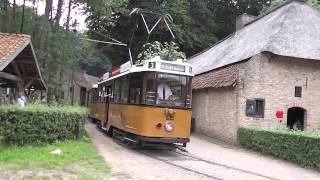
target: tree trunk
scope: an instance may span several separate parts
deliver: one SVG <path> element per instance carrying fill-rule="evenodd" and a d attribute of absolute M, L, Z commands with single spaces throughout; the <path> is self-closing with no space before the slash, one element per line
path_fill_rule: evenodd
<path fill-rule="evenodd" d="M 3 10 L 3 13 L 1 13 L 2 15 L 0 16 L 1 20 L 0 21 L 1 21 L 0 30 L 1 31 L 5 32 L 8 31 L 9 28 L 7 27 L 9 27 L 8 22 L 8 11 L 7 13 L 8 6 L 8 2 L 9 4 L 8 0 L 3 0 L 1 4 L 2 5 L 3 5 L 2 9 L 0 10 Z"/>
<path fill-rule="evenodd" d="M 36 4 L 37 0 L 32 0 L 32 8 L 33 12 L 37 15 L 37 9 Z"/>
<path fill-rule="evenodd" d="M 68 10 L 67 19 L 66 26 L 66 30 L 69 30 L 70 24 L 70 20 L 71 16 L 70 18 L 71 14 L 72 4 L 72 0 L 69 0 Z"/>
<path fill-rule="evenodd" d="M 40 52 L 40 57 L 42 61 L 42 67 L 45 68 L 45 60 L 47 55 L 46 54 L 46 48 L 48 32 L 49 20 L 50 13 L 52 9 L 53 0 L 46 0 L 45 13 L 43 17 L 42 16 L 41 25 L 41 29 L 40 44 L 39 48 Z"/>
<path fill-rule="evenodd" d="M 59 27 L 59 25 L 62 13 L 63 0 L 58 0 L 58 4 L 57 11 L 55 18 L 55 26 L 58 27 Z"/>
<path fill-rule="evenodd" d="M 15 21 L 16 13 L 16 0 L 13 0 L 13 6 L 12 10 L 13 14 L 13 18 Z"/>
<path fill-rule="evenodd" d="M 3 3 L 3 10 L 6 11 L 7 11 L 9 2 L 7 1 L 9 0 L 4 0 Z"/>
<path fill-rule="evenodd" d="M 25 15 L 25 4 L 26 0 L 23 1 L 22 14 L 22 19 L 21 23 L 20 32 L 23 33 L 24 23 L 24 21 L 25 17 L 24 19 Z"/>

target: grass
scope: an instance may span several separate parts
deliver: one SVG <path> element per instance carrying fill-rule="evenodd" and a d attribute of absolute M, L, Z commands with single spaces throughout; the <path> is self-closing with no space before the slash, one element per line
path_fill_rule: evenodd
<path fill-rule="evenodd" d="M 56 172 L 61 172 L 61 174 L 66 174 L 76 175 L 75 179 L 102 179 L 110 170 L 101 156 L 97 152 L 93 146 L 89 138 L 84 137 L 79 141 L 69 141 L 57 143 L 52 145 L 38 146 L 31 145 L 22 147 L 0 145 L 0 167 L 4 167 L 5 167 L 5 171 L 18 171 L 25 170 L 44 171 L 52 170 Z M 49 153 L 59 148 L 63 154 L 59 156 L 55 156 Z M 39 178 L 36 172 L 36 179 Z M 44 179 L 41 175 L 41 179 Z M 0 175 L 1 173 L 1 168 L 0 169 Z"/>

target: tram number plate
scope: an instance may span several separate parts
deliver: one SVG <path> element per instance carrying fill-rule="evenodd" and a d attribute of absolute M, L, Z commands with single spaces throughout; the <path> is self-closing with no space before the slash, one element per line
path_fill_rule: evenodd
<path fill-rule="evenodd" d="M 164 70 L 175 71 L 181 72 L 185 72 L 185 66 L 181 65 L 173 64 L 165 63 L 161 63 L 161 67 L 160 68 Z"/>

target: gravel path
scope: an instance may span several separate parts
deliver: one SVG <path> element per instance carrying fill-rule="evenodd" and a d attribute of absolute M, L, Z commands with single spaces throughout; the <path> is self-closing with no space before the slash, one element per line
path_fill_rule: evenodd
<path fill-rule="evenodd" d="M 100 153 L 111 166 L 113 178 L 118 179 L 186 179 L 190 180 L 211 179 L 242 179 L 249 180 L 288 179 L 305 180 L 320 179 L 320 173 L 316 171 L 305 169 L 284 161 L 269 157 L 263 156 L 254 152 L 248 151 L 232 146 L 220 143 L 206 137 L 200 136 L 193 136 L 187 148 L 189 153 L 167 151 L 161 150 L 143 150 L 131 149 L 123 145 L 108 137 L 98 130 L 96 128 L 94 124 L 90 123 L 86 125 L 86 130 Z"/>

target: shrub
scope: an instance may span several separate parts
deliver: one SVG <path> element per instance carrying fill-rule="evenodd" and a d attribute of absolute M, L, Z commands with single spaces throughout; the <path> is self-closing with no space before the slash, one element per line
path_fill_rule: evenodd
<path fill-rule="evenodd" d="M 241 146 L 267 154 L 268 154 L 288 160 L 295 162 L 303 166 L 311 167 L 319 169 L 320 167 L 320 135 L 315 133 L 287 130 L 273 129 L 256 129 L 240 128 L 238 131 L 238 138 Z"/>
<path fill-rule="evenodd" d="M 23 108 L 16 106 L 5 106 L 0 107 L 0 123 L 1 127 L 0 134 L 2 130 L 2 141 L 7 144 L 19 145 L 32 144 L 38 144 L 51 143 L 68 139 L 74 139 L 76 134 L 76 127 L 78 120 L 83 124 L 86 112 L 86 108 L 66 106 L 60 107 L 50 107 L 42 105 L 37 104 L 35 105 L 29 105 Z"/>

